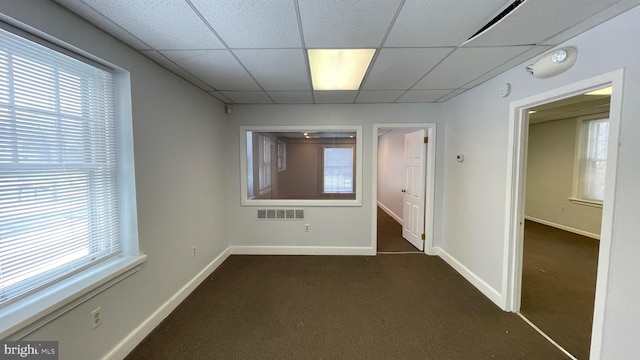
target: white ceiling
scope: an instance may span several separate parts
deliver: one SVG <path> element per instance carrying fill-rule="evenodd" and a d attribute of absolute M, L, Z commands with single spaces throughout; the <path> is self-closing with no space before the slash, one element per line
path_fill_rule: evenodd
<path fill-rule="evenodd" d="M 467 40 L 515 0 L 146 0 L 54 0 L 225 103 L 244 104 L 443 102 L 538 54 L 590 28 L 639 4 L 640 0 L 527 0 L 508 15 L 473 39 Z M 306 50 L 310 48 L 377 48 L 376 54 L 359 91 L 312 91 Z"/>

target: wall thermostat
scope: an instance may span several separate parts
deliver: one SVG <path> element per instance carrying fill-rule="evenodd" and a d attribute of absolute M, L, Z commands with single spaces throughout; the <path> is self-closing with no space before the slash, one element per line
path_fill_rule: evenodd
<path fill-rule="evenodd" d="M 459 162 L 463 162 L 464 160 L 464 155 L 462 154 L 457 154 L 456 156 L 456 160 Z"/>

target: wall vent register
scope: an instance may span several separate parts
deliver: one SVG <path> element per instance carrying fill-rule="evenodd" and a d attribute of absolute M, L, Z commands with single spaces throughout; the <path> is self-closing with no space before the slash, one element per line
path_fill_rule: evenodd
<path fill-rule="evenodd" d="M 256 218 L 259 220 L 302 220 L 306 217 L 303 209 L 257 209 L 256 214 Z"/>

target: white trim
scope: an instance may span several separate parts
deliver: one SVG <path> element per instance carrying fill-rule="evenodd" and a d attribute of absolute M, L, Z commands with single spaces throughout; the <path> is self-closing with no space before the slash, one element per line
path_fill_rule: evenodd
<path fill-rule="evenodd" d="M 579 229 L 560 224 L 545 220 L 525 215 L 525 219 L 530 221 L 549 226 L 562 230 L 594 239 L 600 240 L 600 234 L 593 233 Z"/>
<path fill-rule="evenodd" d="M 460 262 L 444 250 L 441 248 L 435 248 L 435 253 L 439 256 L 468 281 L 479 290 L 488 298 L 498 306 L 500 307 L 504 300 L 500 292 L 495 289 L 487 283 L 479 276 L 466 267 Z"/>
<path fill-rule="evenodd" d="M 602 208 L 603 205 L 602 202 L 590 200 L 580 199 L 571 197 L 567 199 L 569 200 L 568 201 L 574 204 L 598 208 Z"/>
<path fill-rule="evenodd" d="M 190 294 L 215 270 L 230 256 L 230 248 L 227 248 L 211 262 L 192 279 L 188 282 L 131 332 L 107 354 L 102 359 L 115 360 L 119 360 L 123 359 L 139 344 Z"/>
<path fill-rule="evenodd" d="M 390 123 L 386 124 L 374 124 L 372 138 L 372 168 L 371 177 L 372 185 L 371 189 L 372 203 L 378 204 L 377 192 L 378 182 L 377 183 L 378 161 L 378 138 L 380 129 L 426 129 L 429 140 L 427 146 L 427 154 L 425 174 L 426 189 L 425 194 L 425 240 L 424 253 L 431 255 L 437 255 L 435 248 L 434 234 L 435 178 L 436 146 L 437 125 L 434 123 Z M 372 235 L 371 246 L 373 250 L 377 249 L 377 211 L 376 206 L 372 206 Z"/>
<path fill-rule="evenodd" d="M 502 288 L 504 289 L 503 308 L 508 311 L 519 312 L 521 298 L 523 231 L 525 181 L 523 175 L 526 166 L 527 124 L 527 109 L 532 107 L 577 95 L 609 85 L 613 88 L 610 105 L 610 123 L 608 145 L 608 156 L 599 253 L 590 355 L 592 359 L 600 359 L 607 297 L 608 276 L 610 264 L 611 242 L 613 237 L 614 207 L 616 192 L 618 152 L 624 78 L 624 69 L 620 69 L 510 103 L 509 135 L 508 136 L 505 210 L 505 220 Z"/>
<path fill-rule="evenodd" d="M 350 255 L 369 256 L 377 254 L 375 248 L 365 247 L 340 247 L 306 246 L 230 246 L 231 254 L 238 255 Z"/>
<path fill-rule="evenodd" d="M 377 205 L 387 214 L 393 218 L 395 220 L 401 225 L 403 225 L 403 219 L 394 213 L 387 207 L 379 201 L 377 201 Z"/>

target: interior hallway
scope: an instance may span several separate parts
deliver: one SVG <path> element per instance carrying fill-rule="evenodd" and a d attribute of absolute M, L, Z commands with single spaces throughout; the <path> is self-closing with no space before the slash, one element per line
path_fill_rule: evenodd
<path fill-rule="evenodd" d="M 402 226 L 398 222 L 379 207 L 377 207 L 377 252 L 421 252 L 402 237 Z"/>

